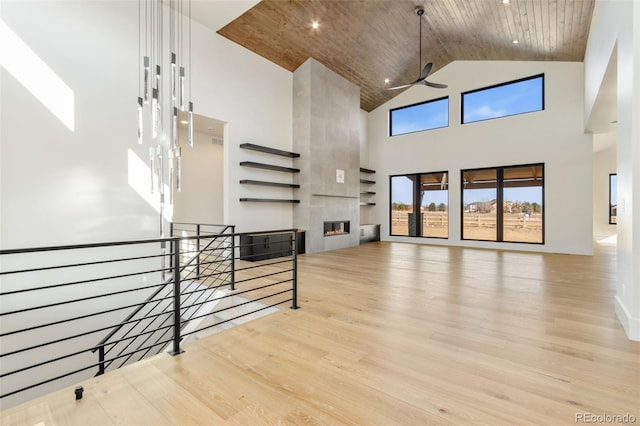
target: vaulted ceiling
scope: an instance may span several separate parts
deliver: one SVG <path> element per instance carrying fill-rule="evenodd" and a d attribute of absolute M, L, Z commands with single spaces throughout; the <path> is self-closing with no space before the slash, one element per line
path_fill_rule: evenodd
<path fill-rule="evenodd" d="M 361 108 L 369 112 L 399 93 L 384 88 L 415 81 L 425 63 L 434 62 L 433 73 L 455 60 L 521 60 L 544 61 L 583 61 L 593 8 L 596 0 L 512 0 L 506 5 L 499 0 L 263 0 L 218 31 L 222 35 L 292 72 L 311 56 L 361 88 Z M 415 11 L 417 5 L 425 8 L 422 24 L 422 64 L 419 64 L 419 18 Z M 433 80 L 446 84 L 446 75 L 439 76 Z M 318 23 L 318 29 L 312 29 L 313 21 Z"/>

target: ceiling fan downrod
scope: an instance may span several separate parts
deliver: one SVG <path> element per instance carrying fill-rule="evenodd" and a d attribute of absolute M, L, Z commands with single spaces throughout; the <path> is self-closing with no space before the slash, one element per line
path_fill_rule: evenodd
<path fill-rule="evenodd" d="M 417 6 L 415 9 L 416 14 L 419 16 L 419 67 L 418 74 L 420 74 L 422 70 L 422 62 L 421 58 L 422 48 L 422 17 L 424 13 L 424 8 L 420 7 L 422 6 Z"/>
<path fill-rule="evenodd" d="M 426 80 L 432 69 L 433 63 L 429 61 L 422 69 L 422 17 L 425 11 L 423 7 L 419 6 L 414 9 L 420 20 L 419 25 L 419 75 L 418 79 L 410 83 L 398 86 L 385 88 L 388 90 L 398 90 L 417 85 L 424 85 L 430 87 L 442 89 L 447 87 L 447 85 L 438 83 L 433 83 Z"/>

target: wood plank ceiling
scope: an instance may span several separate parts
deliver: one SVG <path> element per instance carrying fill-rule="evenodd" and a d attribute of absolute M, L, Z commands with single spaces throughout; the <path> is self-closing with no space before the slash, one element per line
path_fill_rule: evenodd
<path fill-rule="evenodd" d="M 361 108 L 369 112 L 399 93 L 384 88 L 414 81 L 426 62 L 434 62 L 433 73 L 455 60 L 521 60 L 544 61 L 583 61 L 593 8 L 596 0 L 512 0 L 506 6 L 499 0 L 264 0 L 217 32 L 290 71 L 294 71 L 311 56 L 361 88 Z M 414 11 L 419 4 L 425 8 L 422 25 L 422 64 L 419 64 L 419 18 Z M 439 76 L 434 81 L 446 83 L 446 76 Z M 311 28 L 314 21 L 320 23 L 317 29 Z M 436 95 L 438 89 L 428 88 Z"/>

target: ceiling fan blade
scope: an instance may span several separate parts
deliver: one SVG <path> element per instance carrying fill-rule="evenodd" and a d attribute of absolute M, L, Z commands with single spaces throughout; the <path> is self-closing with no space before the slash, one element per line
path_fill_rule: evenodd
<path fill-rule="evenodd" d="M 418 82 L 425 79 L 429 74 L 431 71 L 433 64 L 434 63 L 430 62 L 426 64 L 421 73 L 417 81 Z"/>
<path fill-rule="evenodd" d="M 410 83 L 412 84 L 407 84 L 394 87 L 386 88 L 386 90 L 396 90 L 405 88 L 414 85 L 414 83 Z"/>
<path fill-rule="evenodd" d="M 424 82 L 423 80 L 423 84 L 430 87 L 443 89 L 448 87 L 448 85 L 444 84 L 437 83 L 433 83 L 425 80 Z"/>

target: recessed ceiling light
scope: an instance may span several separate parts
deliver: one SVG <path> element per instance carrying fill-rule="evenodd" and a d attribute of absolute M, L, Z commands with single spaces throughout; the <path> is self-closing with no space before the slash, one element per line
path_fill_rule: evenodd
<path fill-rule="evenodd" d="M 517 40 L 513 40 L 512 42 L 513 44 L 517 44 L 520 42 Z"/>
<path fill-rule="evenodd" d="M 183 124 L 188 124 L 188 121 L 185 120 L 181 120 L 180 123 Z"/>
<path fill-rule="evenodd" d="M 502 0 L 502 4 L 505 5 L 506 5 L 510 4 L 510 0 Z"/>
<path fill-rule="evenodd" d="M 318 29 L 319 27 L 319 22 L 317 21 L 313 21 L 312 26 L 313 29 Z"/>
<path fill-rule="evenodd" d="M 390 79 L 389 78 L 385 78 L 384 82 L 386 83 L 384 84 L 388 84 L 390 81 Z"/>

